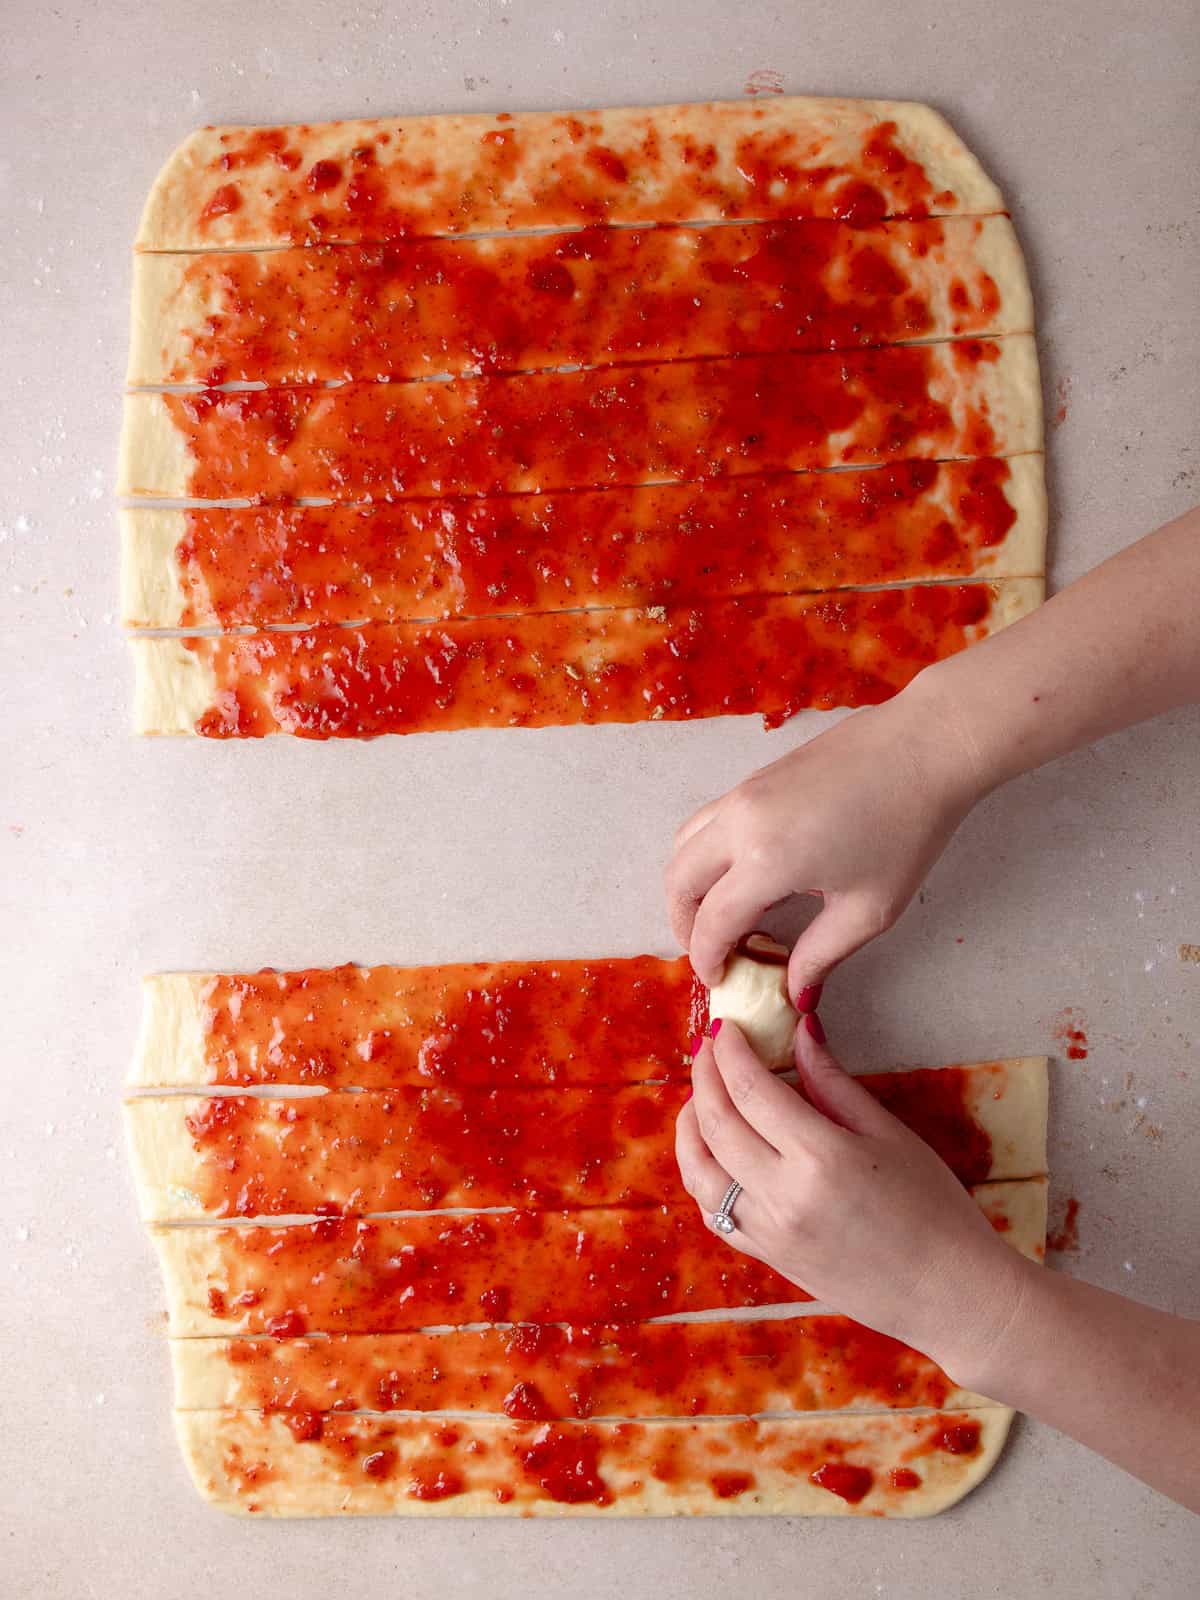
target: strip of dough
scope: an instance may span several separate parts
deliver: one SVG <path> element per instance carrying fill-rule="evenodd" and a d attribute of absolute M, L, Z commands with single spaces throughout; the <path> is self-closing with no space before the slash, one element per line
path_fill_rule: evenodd
<path fill-rule="evenodd" d="M 303 384 L 348 379 L 380 380 L 488 370 L 530 370 L 557 365 L 859 347 L 949 336 L 1029 333 L 1033 326 L 1032 298 L 1017 238 L 1007 216 L 885 223 L 868 230 L 834 222 L 587 232 L 460 240 L 407 240 L 384 246 L 135 256 L 129 385 L 238 381 Z"/>
<path fill-rule="evenodd" d="M 659 485 L 557 494 L 404 501 L 372 507 L 139 508 L 122 510 L 122 616 L 127 626 L 159 628 L 405 620 L 676 602 L 684 592 L 700 598 L 770 592 L 826 591 L 859 585 L 964 577 L 1035 577 L 1044 571 L 1047 525 L 1043 458 L 1033 455 L 959 462 L 905 462 L 868 471 L 734 478 L 721 483 Z"/>
<path fill-rule="evenodd" d="M 590 1424 L 340 1416 L 321 1418 L 321 1437 L 298 1438 L 284 1416 L 249 1412 L 178 1412 L 175 1421 L 183 1453 L 200 1494 L 225 1511 L 276 1516 L 389 1514 L 450 1515 L 847 1515 L 907 1517 L 932 1516 L 955 1503 L 988 1476 L 1012 1423 L 1010 1409 L 994 1407 L 972 1411 L 803 1418 L 767 1421 L 675 1421 Z"/>
<path fill-rule="evenodd" d="M 1048 1057 L 1038 1056 L 940 1068 L 922 1068 L 860 1075 L 859 1081 L 902 1121 L 920 1134 L 966 1183 L 1044 1175 L 1047 1171 L 1048 1093 Z"/>
<path fill-rule="evenodd" d="M 998 190 L 943 118 L 928 106 L 902 102 L 783 97 L 775 99 L 557 113 L 409 117 L 261 128 L 204 128 L 193 133 L 169 156 L 148 197 L 135 243 L 140 250 L 190 250 L 235 245 L 243 248 L 318 241 L 370 241 L 400 236 L 610 222 L 668 222 L 807 215 L 870 221 L 887 214 L 986 213 L 1004 209 Z"/>
<path fill-rule="evenodd" d="M 812 1297 L 748 1255 L 714 1249 L 713 1239 L 694 1205 L 676 1207 L 470 1214 L 437 1213 L 365 1220 L 331 1218 L 312 1223 L 150 1226 L 163 1271 L 171 1334 L 182 1337 L 263 1332 L 286 1338 L 314 1332 L 369 1333 L 483 1321 L 579 1322 L 628 1321 L 692 1311 L 799 1302 Z M 1035 1260 L 1044 1255 L 1046 1182 L 1039 1178 L 976 1186 L 971 1193 L 1008 1243 Z"/>
<path fill-rule="evenodd" d="M 244 1096 L 137 1098 L 124 1107 L 130 1152 L 144 1220 L 167 1221 L 321 1213 L 330 1208 L 349 1214 L 460 1207 L 687 1204 L 674 1155 L 674 1125 L 690 1089 L 687 1082 L 661 1086 L 536 1090 L 409 1087 L 275 1099 Z M 1029 1177 L 1046 1171 L 1046 1057 L 1018 1061 L 873 1075 L 861 1081 L 907 1123 L 919 1131 L 965 1183 Z"/>
<path fill-rule="evenodd" d="M 142 1023 L 128 1082 L 131 1087 L 299 1085 L 332 1088 L 389 1088 L 404 1084 L 461 1088 L 609 1084 L 689 1077 L 688 1042 L 706 1023 L 704 993 L 684 956 L 669 960 L 641 955 L 627 958 L 456 963 L 417 967 L 360 966 L 228 974 L 172 973 L 144 980 Z"/>
<path fill-rule="evenodd" d="M 1042 579 L 1012 579 L 989 584 L 919 586 L 806 597 L 759 597 L 685 607 L 548 613 L 427 625 L 405 623 L 181 639 L 145 638 L 132 641 L 136 669 L 134 723 L 138 733 L 183 733 L 222 738 L 287 733 L 312 739 L 479 728 L 673 720 L 761 713 L 768 728 L 779 725 L 801 708 L 876 704 L 902 689 L 923 667 L 997 631 L 1036 608 L 1045 594 Z"/>
<path fill-rule="evenodd" d="M 273 1099 L 243 1096 L 142 1098 L 128 1102 L 124 1112 L 143 1218 L 158 1221 L 235 1216 L 318 1214 L 329 1207 L 352 1215 L 413 1209 L 520 1205 L 541 1208 L 686 1202 L 673 1152 L 674 1122 L 689 1092 L 686 1084 L 622 1088 L 476 1089 L 413 1087 Z"/>
<path fill-rule="evenodd" d="M 523 1419 L 684 1416 L 982 1406 L 992 1403 L 955 1385 L 928 1357 L 841 1315 L 813 1315 L 746 1320 L 577 1326 L 537 1325 L 318 1338 L 171 1339 L 176 1410 L 487 1412 Z"/>
<path fill-rule="evenodd" d="M 820 469 L 895 461 L 1018 454 L 1042 449 L 1041 389 L 1034 338 L 1024 333 L 999 340 L 962 340 L 861 351 L 740 357 L 431 382 L 349 384 L 341 387 L 127 394 L 118 471 L 120 495 L 207 499 L 323 497 L 356 500 L 462 493 L 531 492 L 775 470 Z"/>

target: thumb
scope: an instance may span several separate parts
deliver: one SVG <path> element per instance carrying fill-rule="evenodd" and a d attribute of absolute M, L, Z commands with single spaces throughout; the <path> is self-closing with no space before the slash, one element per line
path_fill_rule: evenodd
<path fill-rule="evenodd" d="M 856 951 L 882 930 L 880 919 L 871 915 L 869 908 L 857 899 L 848 896 L 826 901 L 825 906 L 794 944 L 789 960 L 787 977 L 788 991 L 798 1009 L 811 1010 L 813 1005 L 799 1006 L 800 993 L 820 985 L 839 962 Z"/>
<path fill-rule="evenodd" d="M 845 1072 L 825 1043 L 824 1029 L 817 1014 L 813 1013 L 803 1017 L 795 1035 L 795 1058 L 802 1091 L 812 1105 L 831 1120 L 853 1132 L 864 1134 L 885 1133 L 894 1119 L 861 1084 Z"/>

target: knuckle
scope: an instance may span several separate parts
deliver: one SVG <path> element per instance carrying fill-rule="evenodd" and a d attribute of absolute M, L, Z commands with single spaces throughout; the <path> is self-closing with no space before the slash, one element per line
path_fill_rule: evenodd
<path fill-rule="evenodd" d="M 900 907 L 894 896 L 883 893 L 871 895 L 865 902 L 863 908 L 865 924 L 873 937 L 888 930 L 895 924 L 900 912 Z"/>
<path fill-rule="evenodd" d="M 735 1102 L 743 1106 L 752 1103 L 759 1091 L 753 1074 L 744 1067 L 734 1067 L 725 1074 L 725 1082 L 728 1093 Z"/>
<path fill-rule="evenodd" d="M 734 826 L 742 833 L 759 823 L 761 815 L 761 805 L 752 778 L 738 785 L 728 796 L 727 803 L 729 817 Z"/>
<path fill-rule="evenodd" d="M 720 1140 L 723 1124 L 723 1120 L 719 1113 L 708 1110 L 702 1110 L 697 1112 L 697 1121 L 700 1134 L 705 1143 L 711 1148 L 714 1140 Z"/>

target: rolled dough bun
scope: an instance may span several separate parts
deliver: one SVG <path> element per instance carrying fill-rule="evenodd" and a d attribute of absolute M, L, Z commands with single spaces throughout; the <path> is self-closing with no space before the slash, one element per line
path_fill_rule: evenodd
<path fill-rule="evenodd" d="M 766 1065 L 776 1070 L 793 1065 L 793 1040 L 798 1017 L 787 992 L 788 949 L 764 934 L 750 934 L 727 961 L 723 978 L 710 992 L 709 1007 L 711 1017 L 734 1022 Z"/>

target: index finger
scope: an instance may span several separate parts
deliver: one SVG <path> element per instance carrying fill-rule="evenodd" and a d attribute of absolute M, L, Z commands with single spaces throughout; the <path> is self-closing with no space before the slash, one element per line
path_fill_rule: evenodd
<path fill-rule="evenodd" d="M 675 851 L 664 870 L 664 885 L 672 930 L 682 949 L 689 949 L 697 910 L 704 897 L 729 868 L 731 860 L 728 846 L 718 826 L 710 824 L 697 829 Z"/>

